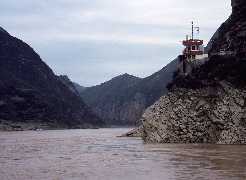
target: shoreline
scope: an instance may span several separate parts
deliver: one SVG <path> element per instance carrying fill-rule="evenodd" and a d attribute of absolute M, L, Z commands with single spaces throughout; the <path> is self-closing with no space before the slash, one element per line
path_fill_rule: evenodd
<path fill-rule="evenodd" d="M 97 129 L 106 128 L 115 129 L 120 128 L 133 129 L 137 127 L 135 126 L 129 126 L 123 125 L 125 126 L 115 125 L 107 125 L 102 127 L 98 126 L 95 126 L 88 124 L 81 125 L 69 127 L 65 125 L 61 125 L 45 123 L 35 122 L 16 122 L 9 120 L 4 120 L 0 119 L 0 132 L 25 131 L 33 131 L 52 130 L 66 130 L 85 129 Z"/>

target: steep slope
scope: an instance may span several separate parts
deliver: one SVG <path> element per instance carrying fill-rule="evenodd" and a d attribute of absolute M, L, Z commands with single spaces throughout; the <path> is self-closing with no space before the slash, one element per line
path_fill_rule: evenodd
<path fill-rule="evenodd" d="M 146 78 L 142 79 L 131 76 L 127 74 L 122 75 L 100 85 L 94 87 L 88 88 L 81 94 L 86 103 L 93 109 L 96 114 L 109 124 L 120 125 L 134 125 L 140 123 L 138 121 L 146 107 L 150 106 L 154 102 L 162 95 L 167 92 L 166 86 L 172 79 L 173 73 L 177 67 L 177 58 L 169 64 L 158 72 Z"/>
<path fill-rule="evenodd" d="M 208 62 L 196 69 L 189 75 L 185 77 L 181 77 L 177 76 L 170 85 L 170 91 L 167 95 L 163 96 L 153 105 L 146 110 L 142 118 L 143 126 L 143 138 L 146 142 L 157 143 L 206 143 L 229 144 L 246 144 L 246 102 L 246 80 L 245 76 L 246 64 L 246 54 L 243 52 L 246 35 L 243 25 L 246 24 L 246 16 L 245 11 L 246 1 L 236 0 L 232 0 L 233 13 L 230 17 L 219 29 L 213 38 L 210 47 L 210 58 Z M 222 49 L 227 53 L 220 54 Z"/>
<path fill-rule="evenodd" d="M 242 56 L 244 56 L 246 52 L 246 4 L 244 0 L 232 0 L 232 13 L 231 15 L 226 22 L 225 21 L 217 31 L 214 36 L 211 40 L 209 44 L 210 48 L 210 54 L 216 53 L 222 50 L 225 51 L 231 51 L 239 55 L 242 54 Z"/>
<path fill-rule="evenodd" d="M 38 54 L 28 45 L 22 41 L 8 34 L 5 30 L 1 30 L 0 33 L 0 119 L 5 120 L 4 123 L 28 123 L 43 124 L 49 127 L 86 127 L 96 125 L 102 125 L 102 121 L 98 119 L 76 94 L 73 93 L 52 71 L 40 58 Z"/>

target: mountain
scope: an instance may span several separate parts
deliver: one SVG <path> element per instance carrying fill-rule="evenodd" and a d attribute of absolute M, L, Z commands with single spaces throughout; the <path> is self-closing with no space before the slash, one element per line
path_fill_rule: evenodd
<path fill-rule="evenodd" d="M 229 19 L 224 23 L 220 27 L 212 38 L 209 45 L 209 52 L 210 56 L 208 61 L 203 65 L 195 69 L 187 76 L 177 76 L 170 84 L 170 89 L 169 93 L 163 96 L 144 112 L 142 119 L 142 136 L 145 142 L 156 143 L 203 143 L 226 144 L 246 144 L 246 79 L 245 75 L 246 65 L 246 53 L 245 49 L 246 31 L 246 1 L 242 0 L 232 0 L 232 13 Z"/>
<path fill-rule="evenodd" d="M 100 85 L 88 88 L 81 93 L 82 97 L 87 104 L 93 109 L 96 114 L 104 120 L 107 124 L 120 125 L 133 124 L 132 119 L 136 119 L 136 114 L 140 114 L 139 109 L 141 109 L 142 100 L 141 95 L 137 95 L 132 99 L 128 102 L 128 97 L 127 90 L 133 86 L 142 79 L 126 74 L 114 78 Z"/>
<path fill-rule="evenodd" d="M 50 68 L 44 63 L 36 52 L 28 45 L 22 41 L 12 36 L 1 28 L 0 31 L 0 114 L 1 126 L 8 127 L 8 124 L 19 124 L 34 124 L 38 127 L 43 126 L 51 128 L 64 128 L 87 127 L 91 127 L 103 125 L 103 123 L 97 116 L 93 114 L 91 110 L 71 88 L 62 81 L 60 77 L 56 76 Z"/>
<path fill-rule="evenodd" d="M 111 80 L 100 85 L 88 88 L 80 94 L 85 102 L 93 109 L 96 114 L 104 120 L 107 124 L 116 125 L 135 125 L 139 123 L 139 120 L 144 110 L 153 103 L 161 96 L 167 92 L 166 85 L 172 80 L 173 72 L 176 71 L 178 59 L 174 59 L 170 64 L 163 68 L 159 71 L 148 77 L 142 79 L 126 74 L 116 77 Z"/>

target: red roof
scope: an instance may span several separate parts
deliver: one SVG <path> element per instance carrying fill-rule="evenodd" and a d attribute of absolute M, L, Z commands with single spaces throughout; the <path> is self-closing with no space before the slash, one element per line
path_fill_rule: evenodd
<path fill-rule="evenodd" d="M 203 40 L 195 39 L 192 39 L 188 40 L 184 40 L 183 43 L 184 46 L 188 46 L 197 45 L 198 46 L 203 45 Z"/>

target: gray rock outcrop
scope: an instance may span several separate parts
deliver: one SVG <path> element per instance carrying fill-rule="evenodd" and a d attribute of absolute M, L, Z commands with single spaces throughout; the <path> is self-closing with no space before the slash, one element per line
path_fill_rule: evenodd
<path fill-rule="evenodd" d="M 128 132 L 120 136 L 121 137 L 142 137 L 143 135 L 143 126 L 138 126 L 140 127 L 135 128 Z"/>
<path fill-rule="evenodd" d="M 226 82 L 220 82 L 220 86 L 216 87 L 210 87 L 194 90 L 180 89 L 163 97 L 146 111 L 143 116 L 143 122 L 144 130 L 143 137 L 146 142 L 157 143 L 205 143 L 228 144 L 246 144 L 246 108 L 245 106 L 246 90 L 243 91 L 232 86 Z"/>
<path fill-rule="evenodd" d="M 246 1 L 244 0 L 233 0 L 231 1 L 232 5 L 232 13 L 230 17 L 221 25 L 208 44 L 207 48 L 209 52 L 209 54 L 213 54 L 217 53 L 221 51 L 227 51 L 227 52 L 231 51 L 240 56 L 245 56 L 246 52 Z"/>

